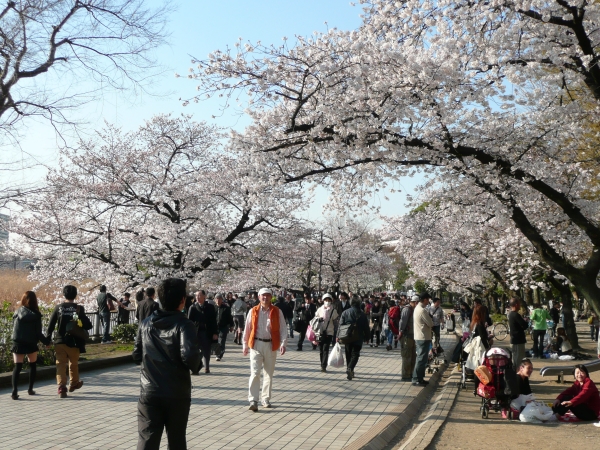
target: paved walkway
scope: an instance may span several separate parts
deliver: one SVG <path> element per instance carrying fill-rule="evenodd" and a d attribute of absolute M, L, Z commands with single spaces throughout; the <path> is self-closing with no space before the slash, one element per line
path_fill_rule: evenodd
<path fill-rule="evenodd" d="M 211 362 L 211 374 L 193 377 L 194 386 L 187 436 L 189 449 L 341 449 L 360 437 L 401 403 L 410 401 L 421 389 L 400 381 L 400 350 L 385 351 L 385 346 L 377 348 L 364 347 L 352 381 L 346 380 L 344 369 L 332 370 L 325 374 L 320 373 L 318 350 L 314 351 L 305 344 L 303 353 L 295 351 L 295 340 L 291 340 L 290 351 L 278 359 L 275 374 L 271 409 L 260 408 L 258 413 L 248 412 L 247 393 L 250 362 L 241 355 L 241 346 L 229 345 L 222 362 Z M 0 449 L 132 449 L 136 447 L 137 437 L 136 403 L 139 392 L 139 368 L 133 365 L 81 374 L 86 385 L 65 399 L 58 399 L 55 383 L 49 381 L 37 383 L 35 397 L 29 397 L 23 385 L 19 402 L 10 399 L 10 390 L 0 390 Z M 454 336 L 442 334 L 444 347 L 454 344 Z M 164 434 L 161 448 L 167 448 Z"/>

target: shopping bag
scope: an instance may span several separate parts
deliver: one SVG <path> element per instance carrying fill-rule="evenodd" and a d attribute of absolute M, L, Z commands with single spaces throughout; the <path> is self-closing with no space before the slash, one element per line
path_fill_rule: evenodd
<path fill-rule="evenodd" d="M 314 342 L 317 340 L 316 337 L 315 333 L 310 325 L 309 325 L 306 332 L 305 338 L 310 342 Z"/>
<path fill-rule="evenodd" d="M 330 367 L 339 368 L 344 366 L 344 358 L 342 350 L 340 344 L 336 343 L 331 352 L 328 359 L 328 366 Z"/>
<path fill-rule="evenodd" d="M 490 371 L 486 366 L 482 365 L 481 364 L 474 372 L 476 376 L 477 376 L 481 383 L 485 384 L 483 385 L 488 385 L 492 380 L 492 375 Z"/>

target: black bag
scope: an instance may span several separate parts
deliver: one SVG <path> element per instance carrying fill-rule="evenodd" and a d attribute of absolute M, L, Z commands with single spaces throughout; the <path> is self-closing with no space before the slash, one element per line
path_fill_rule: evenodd
<path fill-rule="evenodd" d="M 75 320 L 74 318 L 67 323 L 65 330 L 65 334 L 81 340 L 85 340 L 89 339 L 89 335 L 88 331 L 81 327 L 77 321 L 81 319 Z M 81 306 L 77 305 L 77 315 L 79 316 L 80 311 L 80 307 Z"/>
<path fill-rule="evenodd" d="M 214 355 L 219 356 L 221 353 L 221 345 L 217 342 L 213 342 L 211 345 L 211 354 Z"/>
<path fill-rule="evenodd" d="M 347 324 L 340 325 L 338 333 L 338 339 L 341 344 L 347 344 L 356 341 L 356 323 L 345 323 Z"/>
<path fill-rule="evenodd" d="M 298 318 L 295 318 L 293 321 L 292 326 L 293 324 L 293 330 L 299 333 L 302 331 L 301 322 Z"/>

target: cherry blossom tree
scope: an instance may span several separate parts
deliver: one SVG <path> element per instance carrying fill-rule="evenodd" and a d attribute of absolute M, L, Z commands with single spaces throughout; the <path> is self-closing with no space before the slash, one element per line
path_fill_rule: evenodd
<path fill-rule="evenodd" d="M 108 126 L 93 140 L 81 143 L 75 150 L 63 150 L 60 167 L 50 172 L 44 189 L 21 200 L 19 204 L 23 209 L 11 230 L 17 237 L 13 250 L 38 261 L 32 276 L 42 282 L 59 284 L 69 280 L 105 284 L 123 288 L 150 283 L 167 276 L 182 277 L 200 285 L 204 278 L 211 279 L 224 271 L 238 268 L 263 258 L 274 235 L 294 225 L 292 213 L 302 209 L 301 192 L 297 186 L 272 184 L 263 166 L 255 166 L 242 155 L 236 155 L 222 148 L 220 130 L 186 117 L 157 116 L 134 132 L 126 133 L 113 126 Z"/>
<path fill-rule="evenodd" d="M 600 6 L 597 2 L 548 1 L 469 2 L 414 0 L 401 1 L 375 0 L 365 3 L 364 23 L 354 31 L 333 30 L 307 38 L 297 37 L 297 45 L 274 47 L 238 43 L 235 50 L 215 51 L 204 61 L 198 61 L 194 77 L 199 81 L 199 97 L 221 95 L 242 100 L 241 92 L 249 96 L 248 113 L 254 122 L 242 133 L 234 134 L 231 144 L 260 161 L 268 161 L 284 184 L 305 180 L 330 185 L 345 203 L 350 197 L 358 207 L 365 203 L 364 190 L 387 188 L 391 180 L 421 170 L 447 180 L 464 181 L 488 195 L 489 199 L 530 243 L 541 262 L 574 284 L 600 314 L 600 289 L 596 283 L 600 269 L 600 228 L 598 224 L 597 139 L 588 130 L 597 122 L 600 96 L 599 36 Z M 562 252 L 559 234 L 574 233 L 583 257 L 571 259 Z"/>

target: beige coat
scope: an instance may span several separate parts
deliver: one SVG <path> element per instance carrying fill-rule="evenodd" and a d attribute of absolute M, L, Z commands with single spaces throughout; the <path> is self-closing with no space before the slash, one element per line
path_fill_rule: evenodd
<path fill-rule="evenodd" d="M 414 340 L 432 340 L 432 334 L 433 320 L 429 314 L 428 310 L 423 307 L 421 302 L 417 304 L 414 310 L 413 320 L 414 330 Z"/>

